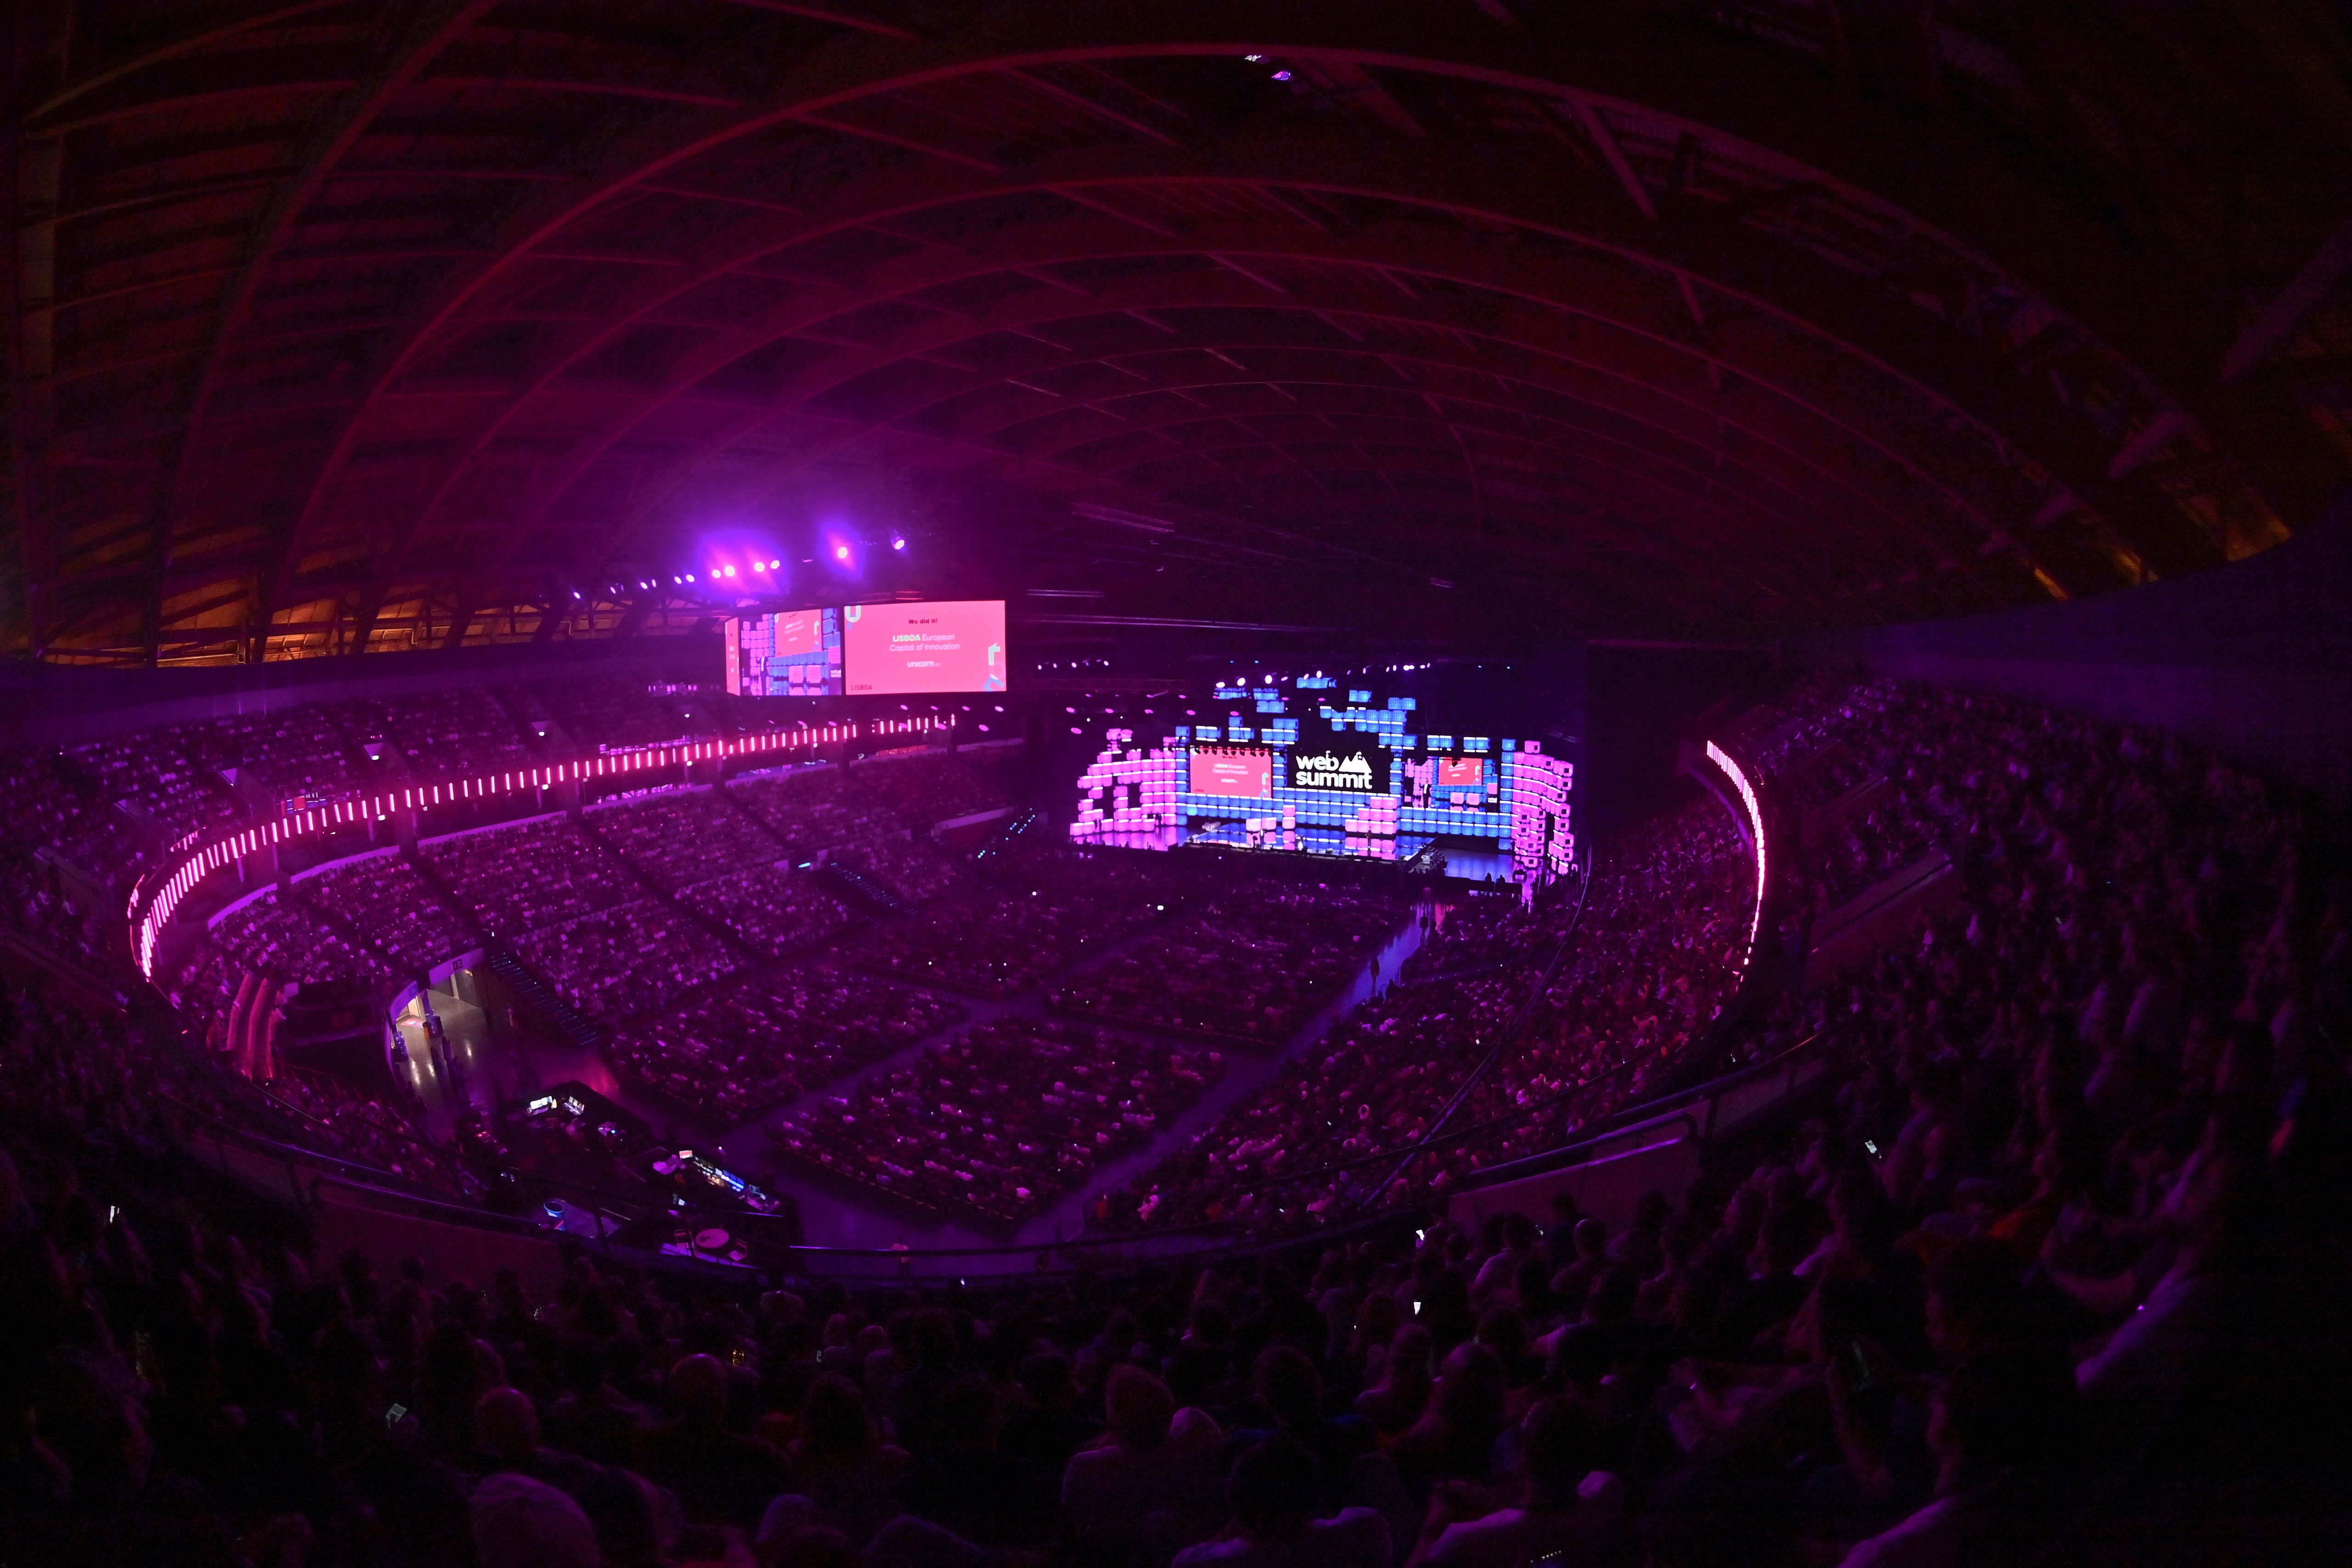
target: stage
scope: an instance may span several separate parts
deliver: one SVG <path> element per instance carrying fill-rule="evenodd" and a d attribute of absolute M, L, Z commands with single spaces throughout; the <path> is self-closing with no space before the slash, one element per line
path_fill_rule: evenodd
<path fill-rule="evenodd" d="M 1211 819 L 1185 827 L 1167 827 L 1136 831 L 1105 831 L 1072 842 L 1078 847 L 1101 847 L 1162 853 L 1178 849 L 1214 849 L 1294 862 L 1392 865 L 1411 869 L 1415 859 L 1433 850 L 1444 858 L 1447 878 L 1474 883 L 1513 882 L 1513 858 L 1486 842 L 1402 833 L 1393 838 L 1358 839 L 1378 853 L 1349 852 L 1349 836 L 1340 829 L 1307 826 L 1289 830 L 1255 831 L 1246 827 L 1244 819 Z"/>

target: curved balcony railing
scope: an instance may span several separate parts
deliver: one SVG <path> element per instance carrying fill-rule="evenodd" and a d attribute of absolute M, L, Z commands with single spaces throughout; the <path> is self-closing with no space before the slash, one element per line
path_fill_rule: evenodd
<path fill-rule="evenodd" d="M 283 816 L 276 822 L 204 838 L 193 835 L 134 886 L 126 911 L 132 955 L 142 974 L 152 980 L 160 935 L 189 894 L 210 874 L 284 845 L 411 812 L 462 802 L 489 801 L 554 787 L 656 773 L 667 769 L 762 755 L 784 755 L 835 742 L 931 733 L 949 727 L 949 721 L 936 715 L 811 724 L 719 740 L 693 741 L 590 756 L 481 774 L 415 781 Z"/>

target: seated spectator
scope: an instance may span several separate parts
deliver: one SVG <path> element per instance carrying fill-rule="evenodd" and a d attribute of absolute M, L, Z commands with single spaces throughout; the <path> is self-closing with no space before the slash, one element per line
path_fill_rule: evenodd
<path fill-rule="evenodd" d="M 1327 1417 L 1323 1412 L 1324 1385 L 1314 1361 L 1293 1346 L 1274 1343 L 1257 1354 L 1252 1372 L 1252 1401 L 1256 1414 L 1271 1418 L 1271 1426 L 1234 1429 L 1234 1440 L 1253 1443 L 1273 1436 L 1286 1437 L 1306 1450 L 1317 1462 L 1320 1501 L 1333 1510 L 1352 1500 L 1351 1482 L 1355 1462 L 1375 1450 L 1372 1426 L 1359 1415 Z"/>
<path fill-rule="evenodd" d="M 1387 1350 L 1380 1380 L 1357 1396 L 1354 1408 L 1383 1434 L 1398 1434 L 1420 1420 L 1428 1405 L 1434 1385 L 1433 1348 L 1429 1328 L 1423 1324 L 1407 1321 L 1396 1329 Z"/>
<path fill-rule="evenodd" d="M 521 1474 L 502 1473 L 490 1477 L 474 1490 L 467 1508 L 476 1559 L 482 1568 L 598 1568 L 600 1553 L 594 1531 L 577 1503 L 561 1490 Z"/>
<path fill-rule="evenodd" d="M 1019 1401 L 1005 1417 L 998 1436 L 998 1448 L 1023 1468 L 1017 1485 L 1025 1515 L 1045 1519 L 1058 1502 L 1062 1475 L 1072 1454 L 1098 1430 L 1073 1410 L 1079 1393 L 1068 1359 L 1057 1351 L 1043 1350 L 1025 1356 L 1014 1369 Z"/>
<path fill-rule="evenodd" d="M 575 1455 L 544 1446 L 538 1414 L 528 1395 L 511 1387 L 498 1387 L 482 1394 L 474 1408 L 474 1460 L 489 1473 L 523 1475 L 543 1482 L 581 1502 L 602 1468 Z"/>
<path fill-rule="evenodd" d="M 1065 1471 L 1061 1500 L 1066 1525 L 1080 1551 L 1094 1554 L 1129 1551 L 1149 1539 L 1173 1543 L 1197 1540 L 1215 1528 L 1218 1514 L 1214 1456 L 1222 1436 L 1214 1422 L 1196 1408 L 1179 1412 L 1166 1385 L 1146 1371 L 1123 1364 L 1111 1369 L 1102 1394 L 1109 1432 L 1099 1445 L 1073 1454 Z"/>
<path fill-rule="evenodd" d="M 1424 1500 L 1438 1483 L 1449 1480 L 1485 1481 L 1492 1471 L 1495 1444 L 1504 1432 L 1507 1391 L 1501 1362 L 1492 1350 L 1473 1341 L 1457 1345 L 1445 1358 L 1427 1411 L 1387 1448 L 1410 1492 Z"/>
<path fill-rule="evenodd" d="M 1037 1510 L 1034 1494 L 1024 1492 L 1025 1471 L 1020 1458 L 1001 1449 L 996 1393 L 985 1376 L 970 1371 L 952 1377 L 940 1389 L 934 1404 L 931 1441 L 917 1447 L 904 1493 L 910 1510 L 969 1542 L 993 1544 L 1049 1540 L 1056 1529 L 1050 1510 Z"/>
<path fill-rule="evenodd" d="M 808 1500 L 812 1524 L 839 1531 L 853 1546 L 863 1545 L 898 1510 L 898 1496 L 911 1462 L 906 1451 L 880 1438 L 856 1384 L 830 1372 L 810 1382 L 799 1412 L 796 1433 L 785 1455 L 789 1492 Z"/>
<path fill-rule="evenodd" d="M 1565 1568 L 1597 1568 L 1615 1560 L 1625 1510 L 1625 1490 L 1619 1479 L 1597 1468 L 1602 1437 L 1586 1409 L 1564 1400 L 1534 1405 L 1523 1422 L 1520 1434 L 1525 1472 L 1517 1505 L 1465 1519 L 1462 1512 L 1475 1494 L 1442 1489 L 1432 1506 L 1422 1545 L 1410 1561 L 1470 1568 L 1512 1568 L 1533 1562 Z"/>
<path fill-rule="evenodd" d="M 646 1473 L 676 1491 L 690 1520 L 740 1517 L 760 1507 L 782 1489 L 784 1479 L 783 1458 L 765 1440 L 727 1429 L 730 1381 L 727 1366 L 709 1354 L 693 1354 L 681 1359 L 669 1370 L 667 1393 L 677 1414 L 646 1436 Z"/>
<path fill-rule="evenodd" d="M 2045 1346 L 1988 1350 L 1961 1364 L 1937 1392 L 1928 1438 L 1937 1462 L 1935 1500 L 1887 1531 L 1857 1542 L 1843 1559 L 1843 1568 L 1901 1568 L 1905 1565 L 2010 1561 L 2051 1526 L 2053 1510 L 2064 1493 L 2064 1468 L 2076 1426 L 2077 1394 L 2063 1359 Z"/>
<path fill-rule="evenodd" d="M 1318 1568 L 1388 1568 L 1392 1560 L 1390 1530 L 1381 1516 L 1370 1508 L 1349 1508 L 1329 1518 L 1322 1517 L 1317 1458 L 1292 1436 L 1284 1432 L 1251 1447 L 1237 1459 L 1225 1491 L 1233 1515 L 1228 1532 L 1214 1542 L 1191 1546 L 1174 1556 L 1175 1567 L 1286 1568 L 1292 1564 L 1312 1564 Z"/>

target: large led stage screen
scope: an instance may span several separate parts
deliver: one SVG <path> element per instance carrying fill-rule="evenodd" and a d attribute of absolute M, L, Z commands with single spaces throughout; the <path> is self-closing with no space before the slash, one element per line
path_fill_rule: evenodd
<path fill-rule="evenodd" d="M 1476 757 L 1441 757 L 1436 760 L 1437 765 L 1434 787 L 1441 791 L 1484 788 L 1485 781 L 1485 759 Z"/>
<path fill-rule="evenodd" d="M 1289 786 L 1304 790 L 1386 795 L 1390 788 L 1391 755 L 1376 735 L 1359 731 L 1342 730 L 1322 720 L 1301 717 L 1297 743 L 1291 748 L 1288 760 Z"/>
<path fill-rule="evenodd" d="M 968 692 L 1000 692 L 1006 689 L 1005 604 L 1003 600 L 929 602 L 850 605 L 844 610 L 845 689 L 849 695 Z"/>
<path fill-rule="evenodd" d="M 1189 788 L 1195 795 L 1261 799 L 1272 795 L 1272 754 L 1270 751 L 1195 748 L 1190 752 Z"/>

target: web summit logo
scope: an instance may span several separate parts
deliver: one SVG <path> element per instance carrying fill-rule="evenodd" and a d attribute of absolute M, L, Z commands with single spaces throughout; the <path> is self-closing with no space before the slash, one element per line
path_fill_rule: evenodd
<path fill-rule="evenodd" d="M 1292 766 L 1292 783 L 1295 787 L 1322 789 L 1370 791 L 1375 773 L 1370 761 L 1361 751 L 1344 758 L 1328 751 L 1320 755 L 1295 757 Z"/>

